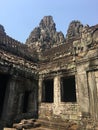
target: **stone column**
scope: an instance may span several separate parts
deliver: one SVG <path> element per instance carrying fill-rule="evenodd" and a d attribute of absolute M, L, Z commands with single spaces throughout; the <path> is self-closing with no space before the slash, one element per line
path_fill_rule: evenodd
<path fill-rule="evenodd" d="M 93 118 L 98 119 L 98 97 L 97 93 L 98 89 L 97 91 L 97 86 L 96 81 L 95 72 L 89 72 L 88 75 L 88 79 L 89 89 L 90 103 L 90 113 Z"/>
<path fill-rule="evenodd" d="M 39 78 L 38 89 L 38 115 L 40 119 L 41 115 L 41 108 L 42 96 L 42 85 L 43 79 L 41 78 Z"/>
<path fill-rule="evenodd" d="M 60 90 L 60 76 L 56 76 L 54 79 L 54 111 L 53 109 L 54 113 L 55 114 L 59 114 L 59 109 L 58 109 L 61 99 L 60 93 L 61 95 Z"/>
<path fill-rule="evenodd" d="M 86 71 L 82 71 L 81 66 L 80 68 L 81 72 L 78 71 L 76 77 L 76 82 L 77 86 L 78 96 L 77 101 L 80 107 L 82 114 L 83 114 L 86 115 L 84 114 L 88 115 L 89 113 L 89 97 L 88 88 L 87 75 Z"/>
<path fill-rule="evenodd" d="M 42 85 L 43 79 L 41 78 L 39 78 L 39 82 L 38 89 L 38 97 L 39 95 L 38 100 L 39 106 L 40 106 L 42 99 Z"/>
<path fill-rule="evenodd" d="M 56 76 L 54 79 L 54 104 L 59 104 L 60 102 L 60 96 L 61 98 L 60 93 L 60 76 Z"/>
<path fill-rule="evenodd" d="M 28 104 L 27 109 L 28 107 L 28 112 L 34 112 L 34 107 L 35 105 L 34 100 L 35 102 L 34 93 L 35 93 L 33 89 L 33 92 L 30 92 L 29 95 L 28 100 Z"/>
<path fill-rule="evenodd" d="M 18 98 L 17 94 L 18 82 L 17 84 L 16 80 L 12 79 L 10 79 L 6 90 L 4 104 L 2 116 L 2 119 L 9 121 L 13 119 L 17 112 L 17 108 Z"/>
<path fill-rule="evenodd" d="M 18 105 L 17 114 L 21 114 L 23 111 L 23 103 L 24 97 L 24 93 L 20 93 L 19 96 Z"/>
<path fill-rule="evenodd" d="M 38 103 L 37 95 L 37 91 L 36 93 L 37 89 L 36 88 L 31 92 L 30 92 L 28 100 L 28 112 L 32 113 L 36 113 L 37 111 L 38 104 L 37 101 Z"/>

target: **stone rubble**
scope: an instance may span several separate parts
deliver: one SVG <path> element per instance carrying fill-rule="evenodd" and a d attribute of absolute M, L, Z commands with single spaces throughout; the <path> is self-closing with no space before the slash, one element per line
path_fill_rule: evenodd
<path fill-rule="evenodd" d="M 24 119 L 23 120 L 22 119 L 20 123 L 15 123 L 13 124 L 13 128 L 16 128 L 18 130 L 28 129 L 33 128 L 40 127 L 41 124 L 35 121 L 37 120 L 33 119 L 27 119 L 29 120 Z"/>

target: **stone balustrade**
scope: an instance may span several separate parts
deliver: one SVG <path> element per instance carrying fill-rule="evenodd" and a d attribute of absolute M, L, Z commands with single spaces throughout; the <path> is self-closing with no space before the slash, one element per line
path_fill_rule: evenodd
<path fill-rule="evenodd" d="M 20 41 L 15 40 L 10 37 L 6 35 L 1 35 L 0 38 L 0 49 L 2 49 L 8 52 L 12 53 L 16 55 L 27 59 L 28 60 L 32 61 L 36 61 L 37 60 L 37 56 L 36 52 L 35 52 L 31 49 L 27 47 L 28 46 L 19 42 Z"/>

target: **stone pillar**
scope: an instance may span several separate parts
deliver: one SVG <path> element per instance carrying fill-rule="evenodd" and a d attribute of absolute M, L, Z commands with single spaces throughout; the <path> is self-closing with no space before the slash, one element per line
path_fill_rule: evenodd
<path fill-rule="evenodd" d="M 23 111 L 23 105 L 24 93 L 20 93 L 19 96 L 18 105 L 17 114 L 21 114 Z"/>
<path fill-rule="evenodd" d="M 55 114 L 59 114 L 59 109 L 58 108 L 61 100 L 61 96 L 59 95 L 61 94 L 60 91 L 60 78 L 61 80 L 60 76 L 56 76 L 54 79 L 54 111 L 53 109 L 54 113 Z"/>
<path fill-rule="evenodd" d="M 77 101 L 80 107 L 82 114 L 86 115 L 86 117 L 89 113 L 89 99 L 88 86 L 87 75 L 86 71 L 83 71 L 80 66 L 80 71 L 81 69 L 80 73 L 78 70 L 76 77 L 76 82 L 77 86 L 78 96 Z"/>
<path fill-rule="evenodd" d="M 59 104 L 60 102 L 60 96 L 61 98 L 60 93 L 60 76 L 56 76 L 54 79 L 54 104 Z"/>
<path fill-rule="evenodd" d="M 28 112 L 30 112 L 31 113 L 32 111 L 32 114 L 37 112 L 37 104 L 38 106 L 37 101 L 38 100 L 37 97 L 36 89 L 37 91 L 36 87 L 32 92 L 30 92 L 28 100 Z"/>
<path fill-rule="evenodd" d="M 18 99 L 17 90 L 18 86 L 18 82 L 15 81 L 17 80 L 11 79 L 10 79 L 6 90 L 4 104 L 2 116 L 3 121 L 4 120 L 9 121 L 13 119 L 17 112 L 17 107 Z"/>
<path fill-rule="evenodd" d="M 39 106 L 40 106 L 42 99 L 42 85 L 43 79 L 41 78 L 39 78 L 39 83 L 38 87 L 39 85 L 38 92 L 38 97 L 39 95 L 38 100 Z"/>
<path fill-rule="evenodd" d="M 41 78 L 39 78 L 38 89 L 38 115 L 40 119 L 41 115 L 41 108 L 42 96 L 42 85 L 43 79 Z"/>
<path fill-rule="evenodd" d="M 29 95 L 28 100 L 28 104 L 27 109 L 28 107 L 28 112 L 33 112 L 34 110 L 35 103 L 33 102 L 35 101 L 34 94 L 35 93 L 33 89 L 33 92 L 30 92 Z"/>
<path fill-rule="evenodd" d="M 34 103 L 33 109 L 35 113 L 35 117 L 38 117 L 38 93 L 39 95 L 38 90 L 38 79 L 35 83 L 34 87 L 33 98 L 33 105 Z"/>
<path fill-rule="evenodd" d="M 97 86 L 96 79 L 95 72 L 89 72 L 88 75 L 88 79 L 89 89 L 90 103 L 90 112 L 91 116 L 95 119 L 98 119 L 98 97 L 97 93 L 98 89 L 97 91 Z"/>

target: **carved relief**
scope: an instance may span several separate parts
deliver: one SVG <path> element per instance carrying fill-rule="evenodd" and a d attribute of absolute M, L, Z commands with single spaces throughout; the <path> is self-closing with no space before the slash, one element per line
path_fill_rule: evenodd
<path fill-rule="evenodd" d="M 92 45 L 93 47 L 93 43 L 96 38 L 97 41 L 97 36 L 96 36 L 98 32 L 92 36 L 92 30 L 90 30 L 88 25 L 87 25 L 85 26 L 84 26 L 81 32 L 81 39 L 79 40 L 73 41 L 74 53 L 77 54 L 84 56 L 88 53 L 87 52 Z M 80 53 L 82 54 L 79 54 Z"/>
<path fill-rule="evenodd" d="M 83 47 L 83 51 L 87 51 L 88 47 L 88 46 L 92 44 L 92 36 L 90 32 L 88 31 L 89 27 L 90 26 L 84 26 L 82 31 L 81 42 L 81 46 Z"/>
<path fill-rule="evenodd" d="M 96 29 L 93 34 L 93 38 L 92 38 L 94 43 L 97 43 L 98 45 L 98 29 Z"/>
<path fill-rule="evenodd" d="M 56 30 L 56 26 L 53 20 L 52 16 L 45 16 L 41 21 L 38 28 L 37 26 L 31 33 L 29 37 L 26 41 L 26 44 L 30 47 L 34 49 L 38 52 L 40 52 L 51 48 L 59 45 L 64 43 L 65 41 L 65 40 L 64 36 L 62 32 L 57 32 Z"/>
<path fill-rule="evenodd" d="M 80 36 L 81 35 L 81 31 L 83 27 L 83 25 L 79 22 L 81 21 L 75 21 L 75 20 L 71 22 L 68 28 L 67 32 L 66 39 L 72 39 L 74 37 Z"/>

